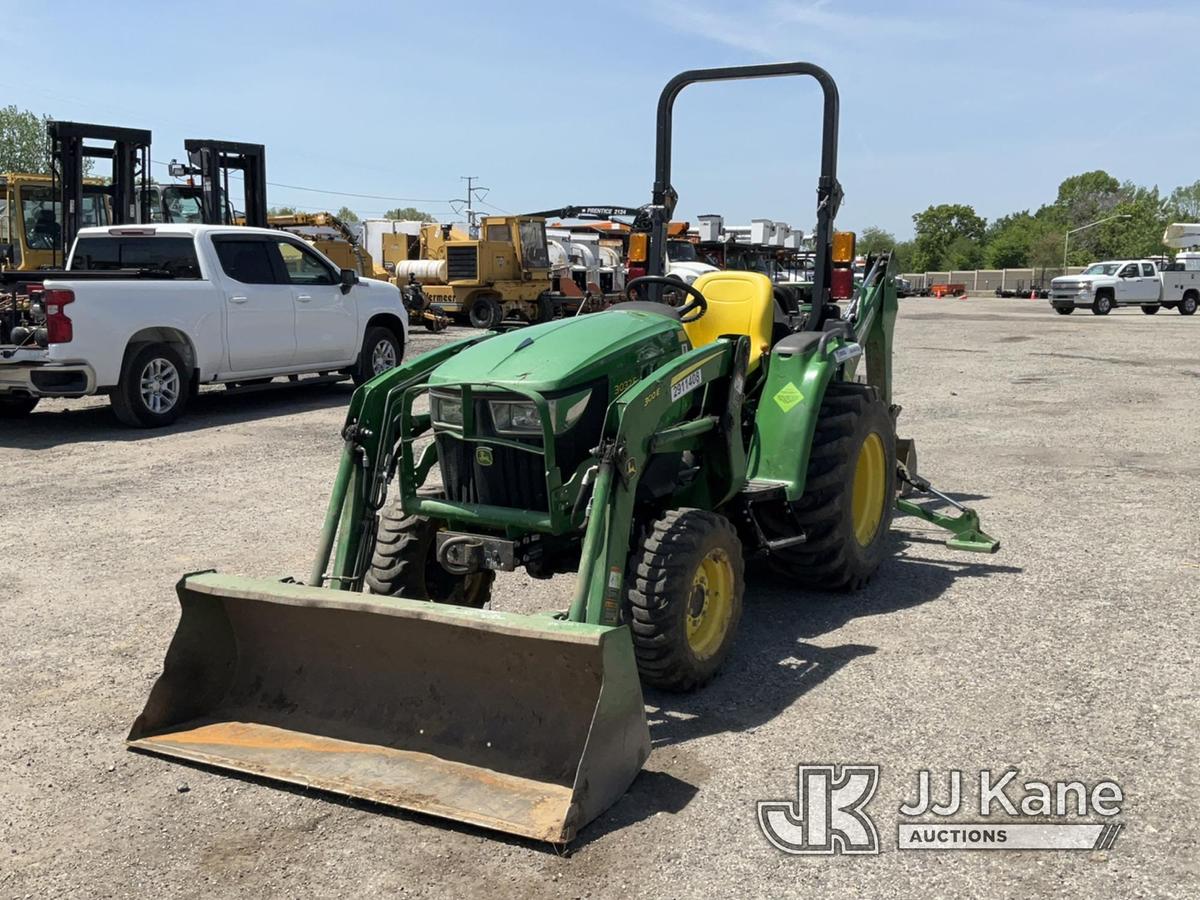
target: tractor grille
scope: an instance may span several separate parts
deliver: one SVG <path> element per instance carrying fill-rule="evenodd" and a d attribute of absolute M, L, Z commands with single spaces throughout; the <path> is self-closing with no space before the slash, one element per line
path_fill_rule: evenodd
<path fill-rule="evenodd" d="M 477 250 L 476 246 L 447 246 L 447 278 L 449 282 L 462 281 L 474 281 L 478 278 Z"/>
<path fill-rule="evenodd" d="M 540 453 L 525 452 L 502 446 L 490 446 L 485 443 L 467 443 L 452 435 L 443 433 L 436 438 L 443 482 L 447 499 L 464 503 L 481 504 L 549 512 L 544 468 L 544 458 Z M 476 447 L 488 447 L 491 451 L 491 465 L 481 465 L 476 458 Z"/>

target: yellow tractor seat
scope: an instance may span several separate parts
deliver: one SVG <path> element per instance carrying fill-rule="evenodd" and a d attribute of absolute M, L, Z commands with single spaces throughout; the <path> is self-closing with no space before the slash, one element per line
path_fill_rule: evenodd
<path fill-rule="evenodd" d="M 761 355 L 771 347 L 774 316 L 773 285 L 770 279 L 761 273 L 737 271 L 720 271 L 703 274 L 692 285 L 705 296 L 708 311 L 696 321 L 683 326 L 693 347 L 701 347 L 725 335 L 747 335 L 750 340 L 748 372 L 757 369 Z"/>

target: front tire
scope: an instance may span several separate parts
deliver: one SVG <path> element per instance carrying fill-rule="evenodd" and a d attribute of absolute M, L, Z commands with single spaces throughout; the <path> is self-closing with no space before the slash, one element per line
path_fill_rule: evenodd
<path fill-rule="evenodd" d="M 358 362 L 352 375 L 355 386 L 361 385 L 375 376 L 398 366 L 402 358 L 403 346 L 400 339 L 388 328 L 381 326 L 372 326 L 366 331 Z"/>
<path fill-rule="evenodd" d="M 774 552 L 768 561 L 778 573 L 809 588 L 841 591 L 858 589 L 865 585 L 886 556 L 894 507 L 896 468 L 896 437 L 888 407 L 870 386 L 833 381 L 826 388 L 811 449 L 804 492 L 789 513 L 767 521 L 779 537 L 791 537 L 797 527 L 806 535 L 806 541 Z"/>
<path fill-rule="evenodd" d="M 483 295 L 477 297 L 472 301 L 469 311 L 469 318 L 472 327 L 489 330 L 498 327 L 503 317 L 503 310 L 493 295 Z"/>
<path fill-rule="evenodd" d="M 0 395 L 0 420 L 23 418 L 30 415 L 39 402 L 40 398 L 28 395 Z"/>
<path fill-rule="evenodd" d="M 120 422 L 131 427 L 156 428 L 172 424 L 181 416 L 191 396 L 191 373 L 187 370 L 179 353 L 168 344 L 149 344 L 128 355 L 118 384 L 110 396 L 113 412 Z"/>
<path fill-rule="evenodd" d="M 1107 294 L 1101 294 L 1096 297 L 1092 305 L 1092 311 L 1094 315 L 1103 316 L 1108 314 L 1111 310 L 1113 306 L 1113 299 Z"/>
<path fill-rule="evenodd" d="M 1178 308 L 1180 315 L 1189 316 L 1195 314 L 1198 304 L 1197 294 L 1189 293 L 1183 297 L 1179 304 Z"/>
<path fill-rule="evenodd" d="M 626 613 L 630 625 L 639 673 L 646 684 L 669 691 L 689 691 L 712 679 L 728 655 L 741 614 L 744 589 L 744 566 L 741 543 L 731 523 L 719 514 L 695 509 L 670 510 L 651 523 L 644 545 L 630 557 L 626 583 Z"/>
<path fill-rule="evenodd" d="M 495 574 L 492 570 L 484 570 L 464 576 L 452 575 L 436 561 L 436 543 L 437 525 L 426 517 L 405 515 L 395 501 L 381 513 L 373 556 L 364 580 L 372 593 L 477 608 L 481 608 L 489 601 Z"/>

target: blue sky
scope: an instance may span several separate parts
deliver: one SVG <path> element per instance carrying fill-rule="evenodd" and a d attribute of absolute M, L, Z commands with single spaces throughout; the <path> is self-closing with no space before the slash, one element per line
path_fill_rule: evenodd
<path fill-rule="evenodd" d="M 1046 202 L 1064 177 L 1095 168 L 1165 190 L 1200 179 L 1200 124 L 1194 92 L 1200 4 L 1050 4 L 1019 1 L 960 3 L 663 0 L 535 3 L 283 2 L 129 3 L 6 3 L 9 46 L 25 48 L 0 74 L 1 101 L 68 119 L 151 128 L 156 161 L 181 155 L 185 136 L 264 142 L 270 182 L 397 199 L 374 199 L 270 187 L 270 202 L 317 210 L 348 205 L 367 216 L 397 205 L 417 205 L 449 220 L 448 199 L 462 195 L 461 175 L 478 175 L 491 190 L 482 209 L 520 212 L 575 203 L 645 203 L 652 183 L 654 105 L 664 81 L 685 68 L 803 59 L 822 65 L 839 81 L 842 102 L 840 176 L 847 195 L 838 224 L 852 229 L 877 224 L 907 238 L 913 213 L 935 202 L 965 202 L 989 219 Z M 674 180 L 684 218 L 715 211 L 736 222 L 764 216 L 808 229 L 814 218 L 820 102 L 816 84 L 790 79 L 689 87 L 676 104 Z"/>

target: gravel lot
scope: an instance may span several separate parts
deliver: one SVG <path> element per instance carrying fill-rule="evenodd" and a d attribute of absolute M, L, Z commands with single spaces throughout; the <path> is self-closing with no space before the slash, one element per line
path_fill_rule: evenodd
<path fill-rule="evenodd" d="M 751 582 L 737 646 L 725 672 L 701 694 L 679 697 L 647 694 L 655 751 L 628 795 L 578 837 L 569 854 L 465 827 L 207 772 L 124 751 L 123 738 L 158 672 L 178 615 L 173 585 L 181 573 L 204 568 L 269 577 L 306 574 L 336 465 L 348 386 L 293 388 L 237 397 L 206 390 L 181 425 L 158 433 L 117 428 L 104 401 L 46 402 L 26 423 L 4 423 L 0 443 L 5 499 L 0 516 L 0 897 L 437 895 L 506 896 L 1198 896 L 1197 619 L 1200 565 L 1194 522 L 1200 503 L 1200 319 L 1123 310 L 1106 317 L 1053 315 L 1045 300 L 902 300 L 895 372 L 903 435 L 917 437 L 923 474 L 976 506 L 1004 548 L 993 557 L 954 554 L 921 524 L 903 518 L 894 526 L 895 552 L 866 591 L 847 597 L 803 595 L 780 583 Z M 921 852 L 896 850 L 897 806 L 913 794 L 917 770 L 1001 770 L 1010 766 L 1033 778 L 1116 779 L 1126 792 L 1121 840 L 1106 852 Z M 882 781 L 869 809 L 879 826 L 883 853 L 874 857 L 793 857 L 772 849 L 756 826 L 755 800 L 795 798 L 795 767 L 799 762 L 878 763 Z M 561 605 L 568 582 L 541 583 L 516 575 L 503 579 L 495 605 L 523 611 Z M 445 339 L 416 332 L 410 355 Z"/>

